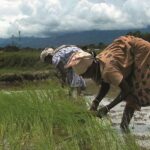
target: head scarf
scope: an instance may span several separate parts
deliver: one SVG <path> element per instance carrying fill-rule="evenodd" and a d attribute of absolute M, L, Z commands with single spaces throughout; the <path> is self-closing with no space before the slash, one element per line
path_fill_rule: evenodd
<path fill-rule="evenodd" d="M 53 56 L 54 50 L 53 48 L 46 48 L 41 52 L 40 59 L 43 63 L 44 61 L 46 56 L 51 55 Z"/>

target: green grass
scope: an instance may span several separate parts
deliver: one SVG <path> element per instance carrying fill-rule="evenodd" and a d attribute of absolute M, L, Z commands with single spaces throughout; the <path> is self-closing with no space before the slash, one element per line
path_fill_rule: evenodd
<path fill-rule="evenodd" d="M 0 149 L 23 150 L 21 149 L 38 150 L 96 150 L 100 149 L 105 150 L 137 150 L 139 149 L 133 139 L 125 142 L 129 143 L 126 145 L 122 138 L 114 131 L 106 120 L 101 120 L 91 115 L 87 110 L 85 99 L 81 97 L 80 99 L 76 100 L 72 98 L 67 96 L 67 89 L 62 89 L 59 84 L 54 82 L 50 82 L 50 84 L 46 86 L 42 85 L 40 88 L 36 88 L 29 85 L 21 89 L 24 91 L 15 91 L 13 92 L 4 90 L 0 92 Z"/>
<path fill-rule="evenodd" d="M 1 52 L 0 55 L 0 83 L 2 80 L 2 82 L 6 81 L 7 82 L 12 82 L 29 80 L 39 80 L 48 78 L 52 78 L 52 77 L 56 71 L 54 67 L 52 65 L 48 64 L 46 64 L 40 61 L 40 51 L 35 51 L 37 50 L 31 51 L 25 51 L 21 50 L 23 51 L 17 51 Z"/>
<path fill-rule="evenodd" d="M 33 51 L 22 51 L 6 52 L 1 52 L 0 55 L 0 73 L 16 73 L 32 71 L 43 70 L 51 69 L 52 67 L 52 66 L 45 64 L 40 61 L 40 51 L 36 51 L 37 50 Z"/>

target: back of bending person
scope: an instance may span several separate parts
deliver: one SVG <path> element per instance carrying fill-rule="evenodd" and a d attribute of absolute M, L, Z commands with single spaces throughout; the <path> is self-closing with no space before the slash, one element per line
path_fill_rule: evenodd
<path fill-rule="evenodd" d="M 109 90 L 111 84 L 112 85 L 120 87 L 121 91 L 120 93 L 111 103 L 97 111 L 97 116 L 101 117 L 102 114 L 106 114 L 112 108 L 119 103 L 124 100 L 126 101 L 126 105 L 124 111 L 121 123 L 121 127 L 124 131 L 128 131 L 128 126 L 133 115 L 135 110 L 140 110 L 141 107 L 146 106 L 150 106 L 150 43 L 140 38 L 132 36 L 123 36 L 113 41 L 113 43 L 111 44 L 94 58 L 88 53 L 82 52 L 78 52 L 73 54 L 67 64 L 66 68 L 72 66 L 76 73 L 86 78 L 92 78 L 97 84 L 101 84 L 101 87 L 96 97 L 93 101 L 90 109 L 96 111 L 98 106 L 100 102 L 105 96 Z"/>
<path fill-rule="evenodd" d="M 65 69 L 64 66 L 67 62 L 69 58 L 72 54 L 73 53 L 78 51 L 81 50 L 79 47 L 72 45 L 63 45 L 59 47 L 55 49 L 55 50 L 51 48 L 45 49 L 42 51 L 40 57 L 43 62 L 46 62 L 54 65 L 59 73 L 60 73 L 61 77 L 61 81 L 62 85 L 66 84 L 69 85 L 70 88 L 69 93 L 71 96 L 73 93 L 74 89 L 77 90 L 77 95 L 80 95 L 82 90 L 84 90 L 86 86 L 85 83 L 84 79 L 80 76 L 76 74 L 72 68 Z"/>

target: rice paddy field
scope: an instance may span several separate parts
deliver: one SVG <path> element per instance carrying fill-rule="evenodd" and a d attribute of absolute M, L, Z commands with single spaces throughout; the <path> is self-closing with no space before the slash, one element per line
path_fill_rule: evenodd
<path fill-rule="evenodd" d="M 110 123 L 105 119 L 99 119 L 91 115 L 87 108 L 86 98 L 81 96 L 77 99 L 68 96 L 68 88 L 61 88 L 59 83 L 52 80 L 50 80 L 47 84 L 43 83 L 25 85 L 19 88 L 15 88 L 4 89 L 0 91 L 0 149 L 3 150 L 100 150 L 139 150 L 141 149 L 131 135 L 126 135 L 118 134 L 115 129 L 111 127 Z"/>
<path fill-rule="evenodd" d="M 122 104 L 111 111 L 106 118 L 100 119 L 91 114 L 88 109 L 91 102 L 98 89 L 91 81 L 88 81 L 86 91 L 83 92 L 83 96 L 75 98 L 68 96 L 68 88 L 66 87 L 62 88 L 58 79 L 55 75 L 55 70 L 52 66 L 41 63 L 39 59 L 40 51 L 24 51 L 13 51 L 7 52 L 1 51 L 0 60 L 0 150 L 146 150 L 150 149 L 149 145 L 149 130 L 145 124 L 140 124 L 142 126 L 137 126 L 139 132 L 144 134 L 136 136 L 146 143 L 141 145 L 133 133 L 129 134 L 122 134 L 118 129 L 118 128 L 122 114 L 123 108 Z M 102 104 L 105 105 L 105 102 L 110 102 L 116 95 L 117 89 L 111 91 Z M 147 117 L 144 121 L 148 123 L 148 112 L 150 109 L 146 109 L 143 116 L 140 114 L 141 119 L 137 117 L 137 123 L 139 124 L 139 120 L 143 120 L 145 115 Z M 145 138 L 145 132 L 148 133 L 148 137 Z"/>

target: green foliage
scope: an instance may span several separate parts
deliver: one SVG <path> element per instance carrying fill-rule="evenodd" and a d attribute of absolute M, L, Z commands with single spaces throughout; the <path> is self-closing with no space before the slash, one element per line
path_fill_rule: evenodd
<path fill-rule="evenodd" d="M 76 100 L 66 95 L 67 91 L 63 89 L 57 84 L 52 81 L 48 88 L 44 90 L 39 89 L 33 90 L 32 89 L 28 90 L 12 92 L 5 91 L 1 91 L 0 94 L 0 149 L 12 149 L 16 150 L 25 149 L 48 150 L 96 150 L 100 149 L 107 150 L 137 150 L 139 149 L 134 141 L 135 140 L 130 141 L 131 145 L 126 146 L 124 142 L 123 138 L 112 130 L 109 124 L 106 120 L 100 120 L 92 116 L 87 110 L 85 100 L 81 97 L 80 99 Z"/>
<path fill-rule="evenodd" d="M 134 31 L 136 32 L 130 32 L 126 34 L 128 35 L 132 35 L 136 37 L 143 38 L 145 40 L 150 42 L 150 33 L 143 33 L 139 31 Z"/>
<path fill-rule="evenodd" d="M 82 49 L 86 51 L 91 50 L 92 51 L 96 50 L 96 53 L 98 51 L 102 51 L 107 45 L 101 42 L 97 44 L 95 45 L 96 44 L 92 44 L 81 46 L 81 50 Z"/>
<path fill-rule="evenodd" d="M 0 81 L 14 82 L 18 81 L 20 82 L 24 82 L 25 80 L 30 81 L 38 80 L 47 79 L 50 77 L 53 78 L 54 74 L 55 73 L 51 73 L 48 71 L 37 71 L 33 72 L 29 71 L 31 72 L 24 72 L 20 73 L 22 72 L 14 73 L 8 73 L 0 74 Z"/>
<path fill-rule="evenodd" d="M 34 63 L 38 63 L 39 59 L 39 54 L 40 56 L 39 52 L 33 51 L 20 51 L 16 52 L 16 51 L 14 52 L 1 52 L 0 59 L 0 67 L 30 67 L 30 66 L 32 67 L 36 64 Z"/>
<path fill-rule="evenodd" d="M 9 46 L 9 45 L 5 47 L 1 50 L 8 51 L 19 51 L 20 49 L 16 46 Z"/>
<path fill-rule="evenodd" d="M 52 68 L 52 66 L 48 64 L 45 64 L 40 61 L 40 52 L 38 51 L 21 51 L 7 52 L 1 51 L 0 54 L 0 71 L 1 73 L 10 72 L 10 73 L 17 72 L 21 71 L 21 72 L 25 71 L 29 71 L 46 70 Z"/>
<path fill-rule="evenodd" d="M 46 79 L 49 77 L 50 77 L 54 76 L 55 70 L 53 66 L 49 64 L 46 64 L 40 61 L 40 51 L 31 50 L 27 51 L 23 50 L 21 51 L 13 51 L 9 52 L 1 51 L 0 54 L 0 81 L 6 81 L 11 82 L 28 80 L 31 81 L 35 80 Z"/>

